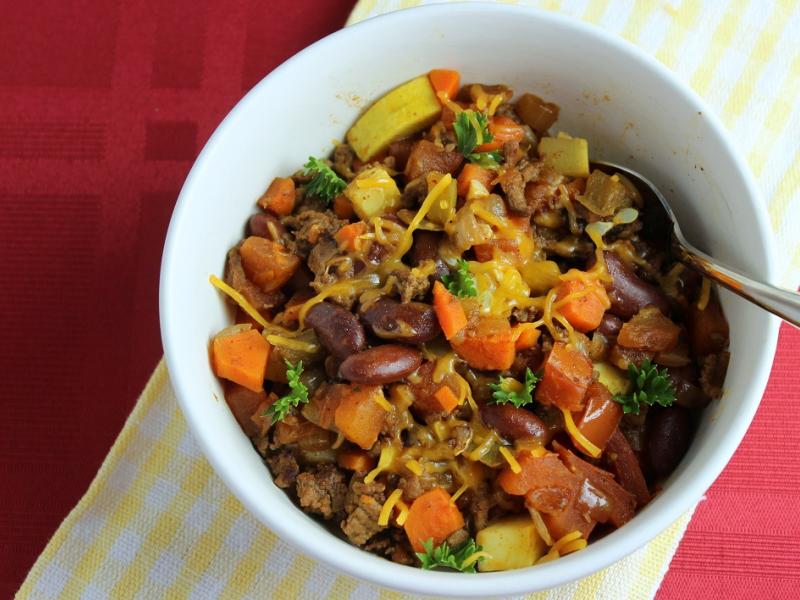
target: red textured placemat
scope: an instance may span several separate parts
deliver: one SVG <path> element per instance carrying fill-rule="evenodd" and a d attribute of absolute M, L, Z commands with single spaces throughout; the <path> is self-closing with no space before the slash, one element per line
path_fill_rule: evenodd
<path fill-rule="evenodd" d="M 247 89 L 278 63 L 311 42 L 342 25 L 353 0 L 214 1 L 210 0 L 69 2 L 46 0 L 35 3 L 3 2 L 0 31 L 0 279 L 6 289 L 0 296 L 0 363 L 3 377 L 0 411 L 0 597 L 10 597 L 60 521 L 83 494 L 160 355 L 157 312 L 157 281 L 162 242 L 175 198 L 195 155 L 221 118 Z M 770 596 L 787 598 L 800 584 L 799 502 L 794 488 L 800 480 L 797 424 L 800 410 L 792 376 L 800 353 L 800 334 L 784 329 L 774 374 L 763 406 L 741 450 L 699 508 L 659 594 L 661 598 Z"/>

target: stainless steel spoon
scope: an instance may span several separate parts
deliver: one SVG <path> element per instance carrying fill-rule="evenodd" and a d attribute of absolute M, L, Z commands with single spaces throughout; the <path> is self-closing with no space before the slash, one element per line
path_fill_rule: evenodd
<path fill-rule="evenodd" d="M 671 247 L 674 257 L 706 277 L 717 282 L 747 300 L 776 315 L 795 326 L 800 328 L 800 294 L 773 286 L 767 283 L 755 280 L 719 262 L 696 248 L 687 241 L 682 233 L 676 218 L 666 199 L 653 183 L 639 173 L 621 165 L 603 161 L 592 161 L 592 165 L 607 173 L 619 172 L 627 176 L 642 193 L 649 191 L 658 201 L 664 212 L 667 222 L 673 224 L 670 239 Z"/>

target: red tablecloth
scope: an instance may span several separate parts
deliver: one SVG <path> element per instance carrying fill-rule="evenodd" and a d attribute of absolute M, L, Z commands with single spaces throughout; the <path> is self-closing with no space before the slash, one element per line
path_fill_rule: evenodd
<path fill-rule="evenodd" d="M 3 377 L 0 412 L 0 597 L 11 596 L 56 527 L 85 491 L 161 353 L 157 311 L 157 283 L 162 244 L 174 200 L 197 152 L 226 112 L 245 91 L 285 58 L 343 24 L 352 0 L 213 1 L 209 0 L 129 0 L 125 2 L 42 0 L 38 2 L 3 2 L 0 23 L 0 257 L 0 361 Z M 795 489 L 800 481 L 800 395 L 793 385 L 800 348 L 800 334 L 787 328 L 782 332 L 780 350 L 766 398 L 741 450 L 700 506 L 662 587 L 660 597 L 789 597 L 800 585 L 800 502 Z"/>

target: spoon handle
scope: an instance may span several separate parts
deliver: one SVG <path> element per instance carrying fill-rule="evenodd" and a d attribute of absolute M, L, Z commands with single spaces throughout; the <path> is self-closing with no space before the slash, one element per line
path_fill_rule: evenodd
<path fill-rule="evenodd" d="M 717 282 L 745 299 L 778 316 L 789 323 L 800 328 L 800 294 L 752 279 L 735 270 L 720 264 L 704 253 L 676 239 L 676 250 L 681 261 L 690 266 L 706 277 Z"/>

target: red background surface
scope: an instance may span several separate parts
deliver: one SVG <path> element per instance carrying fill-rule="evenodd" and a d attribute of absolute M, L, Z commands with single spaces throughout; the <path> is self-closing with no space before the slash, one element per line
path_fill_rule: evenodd
<path fill-rule="evenodd" d="M 157 309 L 157 286 L 161 249 L 173 204 L 194 157 L 221 118 L 252 85 L 291 54 L 343 25 L 353 0 L 214 1 L 210 0 L 38 1 L 1 0 L 0 9 L 0 137 L 0 327 L 0 598 L 12 595 L 58 525 L 84 493 L 161 354 Z M 659 598 L 727 597 L 792 597 L 800 586 L 800 432 L 800 396 L 795 385 L 800 333 L 784 327 L 770 385 L 755 422 L 734 459 L 700 505 L 660 591 Z"/>

